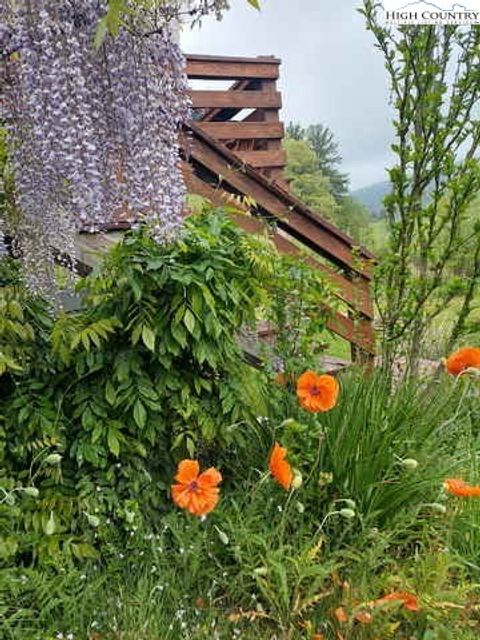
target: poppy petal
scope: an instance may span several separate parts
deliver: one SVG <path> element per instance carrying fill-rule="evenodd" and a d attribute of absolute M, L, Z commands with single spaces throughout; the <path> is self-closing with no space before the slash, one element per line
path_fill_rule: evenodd
<path fill-rule="evenodd" d="M 186 459 L 181 461 L 178 465 L 177 472 L 175 479 L 178 483 L 185 484 L 189 484 L 197 479 L 199 474 L 200 469 L 198 461 Z"/>
<path fill-rule="evenodd" d="M 222 482 L 222 475 L 218 470 L 213 467 L 211 467 L 199 475 L 197 482 L 201 488 L 215 487 Z"/>

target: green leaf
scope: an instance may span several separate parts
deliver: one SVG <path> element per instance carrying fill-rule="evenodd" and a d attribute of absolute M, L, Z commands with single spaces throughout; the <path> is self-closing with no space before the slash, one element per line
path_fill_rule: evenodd
<path fill-rule="evenodd" d="M 255 9 L 259 10 L 261 9 L 260 5 L 259 0 L 247 0 L 249 4 L 255 8 Z"/>
<path fill-rule="evenodd" d="M 195 445 L 194 441 L 190 438 L 187 437 L 186 442 L 186 446 L 188 453 L 191 458 L 194 458 L 195 452 Z"/>
<path fill-rule="evenodd" d="M 120 443 L 118 438 L 116 429 L 110 427 L 107 433 L 107 442 L 109 449 L 114 456 L 118 457 L 120 450 Z"/>
<path fill-rule="evenodd" d="M 192 312 L 188 309 L 187 309 L 184 316 L 183 321 L 185 325 L 190 333 L 191 334 L 193 334 L 195 328 L 196 320 L 195 322 L 195 317 Z"/>
<path fill-rule="evenodd" d="M 142 331 L 142 339 L 145 345 L 150 351 L 155 352 L 155 334 L 151 328 L 147 325 L 144 325 Z"/>
<path fill-rule="evenodd" d="M 141 401 L 138 398 L 135 403 L 133 412 L 135 421 L 138 427 L 141 429 L 145 428 L 147 417 L 147 413 L 145 408 Z"/>
<path fill-rule="evenodd" d="M 106 384 L 105 391 L 105 397 L 108 403 L 112 406 L 115 404 L 116 400 L 116 394 L 115 389 L 113 385 L 109 380 Z"/>

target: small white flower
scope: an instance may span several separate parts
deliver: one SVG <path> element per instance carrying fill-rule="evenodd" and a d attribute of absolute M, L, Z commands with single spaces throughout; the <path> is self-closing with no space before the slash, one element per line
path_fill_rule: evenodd
<path fill-rule="evenodd" d="M 283 510 L 283 507 L 281 505 L 277 505 L 277 509 L 279 513 L 280 511 L 280 514 Z"/>

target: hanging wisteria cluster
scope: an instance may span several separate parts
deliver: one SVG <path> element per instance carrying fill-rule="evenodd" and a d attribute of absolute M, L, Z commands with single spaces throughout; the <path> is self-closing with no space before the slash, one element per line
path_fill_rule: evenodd
<path fill-rule="evenodd" d="M 7 129 L 11 162 L 15 177 L 15 203 L 21 215 L 15 233 L 30 287 L 44 294 L 52 288 L 53 260 L 52 247 L 73 257 L 75 232 L 79 229 L 97 231 L 117 221 L 145 221 L 153 238 L 161 243 L 176 238 L 180 226 L 185 190 L 179 166 L 177 133 L 189 110 L 184 58 L 161 11 L 134 13 L 114 37 L 107 36 L 99 48 L 93 45 L 98 24 L 106 9 L 106 2 L 97 0 L 4 0 L 0 7 L 1 103 L 0 118 Z M 227 2 L 215 0 L 208 5 L 220 14 Z M 206 5 L 202 0 L 196 7 L 200 12 Z"/>

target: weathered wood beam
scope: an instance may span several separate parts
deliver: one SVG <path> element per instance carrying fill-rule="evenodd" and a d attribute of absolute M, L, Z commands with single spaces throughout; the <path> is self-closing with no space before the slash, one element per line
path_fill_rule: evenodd
<path fill-rule="evenodd" d="M 273 150 L 259 151 L 249 151 L 235 150 L 236 155 L 238 155 L 241 160 L 256 168 L 269 168 L 284 167 L 286 164 L 286 152 L 282 149 L 271 149 Z"/>
<path fill-rule="evenodd" d="M 209 135 L 219 140 L 244 139 L 282 139 L 285 133 L 284 126 L 282 122 L 247 122 L 243 121 L 235 122 L 205 122 L 200 120 L 196 122 L 197 126 L 203 131 Z"/>
<path fill-rule="evenodd" d="M 240 91 L 233 91 L 227 90 L 223 91 L 201 90 L 190 90 L 188 93 L 191 100 L 193 108 L 224 108 L 247 109 L 263 108 L 278 109 L 283 105 L 280 92 L 269 93 L 261 91 L 248 90 Z"/>
<path fill-rule="evenodd" d="M 279 227 L 313 250 L 323 255 L 334 263 L 355 273 L 369 280 L 371 267 L 370 260 L 375 256 L 362 247 L 357 258 L 353 252 L 354 243 L 351 239 L 300 202 L 290 193 L 276 184 L 272 184 L 256 170 L 242 163 L 236 155 L 205 134 L 193 123 L 189 127 L 194 135 L 185 140 L 185 148 L 188 155 L 207 167 L 214 174 L 221 177 L 223 183 L 239 193 L 247 194 L 256 201 L 259 211 L 273 219 Z"/>
<path fill-rule="evenodd" d="M 366 319 L 373 319 L 373 311 L 368 286 L 360 289 L 357 285 L 304 251 L 286 237 L 274 230 L 270 230 L 270 236 L 275 245 L 280 252 L 298 257 L 315 269 L 319 270 L 334 287 L 334 295 L 344 302 Z M 219 188 L 214 188 L 196 176 L 189 165 L 183 163 L 183 171 L 186 184 L 190 192 L 200 195 L 218 206 L 232 205 L 234 201 L 233 196 Z M 236 224 L 249 233 L 265 233 L 265 224 L 251 215 L 230 213 L 230 217 L 234 220 Z M 242 211 L 242 205 L 237 202 L 234 206 Z"/>
<path fill-rule="evenodd" d="M 242 58 L 209 56 L 187 55 L 187 74 L 190 79 L 234 80 L 239 79 L 275 79 L 279 77 L 279 70 L 280 60 L 273 58 L 259 57 L 261 58 Z"/>

